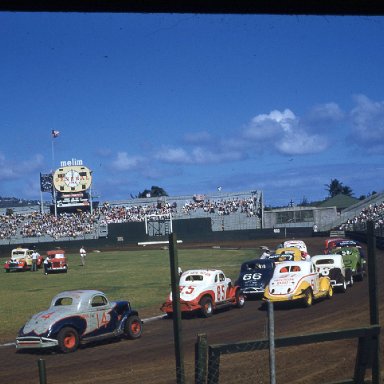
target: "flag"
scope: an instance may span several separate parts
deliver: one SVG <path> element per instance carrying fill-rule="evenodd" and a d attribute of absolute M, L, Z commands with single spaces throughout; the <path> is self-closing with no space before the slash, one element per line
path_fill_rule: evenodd
<path fill-rule="evenodd" d="M 52 192 L 53 184 L 53 175 L 51 174 L 41 174 L 40 172 L 40 186 L 41 192 Z"/>
<path fill-rule="evenodd" d="M 55 138 L 59 136 L 60 132 L 61 131 L 56 130 L 52 130 L 51 134 L 52 132 L 52 137 Z"/>
<path fill-rule="evenodd" d="M 216 190 L 221 191 L 222 189 L 222 187 L 220 186 L 216 188 L 218 189 Z"/>

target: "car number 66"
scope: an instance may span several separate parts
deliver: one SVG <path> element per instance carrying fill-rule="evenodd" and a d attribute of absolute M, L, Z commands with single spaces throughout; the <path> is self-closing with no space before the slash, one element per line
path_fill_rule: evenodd
<path fill-rule="evenodd" d="M 262 275 L 259 273 L 255 273 L 251 274 L 244 274 L 243 279 L 243 280 L 247 281 L 248 280 L 257 280 L 261 279 Z"/>

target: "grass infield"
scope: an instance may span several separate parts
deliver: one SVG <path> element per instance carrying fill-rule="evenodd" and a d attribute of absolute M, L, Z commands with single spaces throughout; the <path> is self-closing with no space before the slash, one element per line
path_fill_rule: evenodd
<path fill-rule="evenodd" d="M 138 310 L 142 318 L 161 314 L 159 308 L 166 298 L 170 290 L 170 273 L 169 250 L 165 248 L 155 249 L 145 249 L 137 251 L 125 251 L 99 252 L 88 250 L 85 268 L 81 266 L 80 256 L 76 254 L 67 254 L 69 268 L 68 273 L 44 275 L 42 268 L 36 272 L 16 272 L 6 273 L 0 271 L 0 290 L 1 294 L 0 309 L 0 344 L 14 340 L 19 329 L 31 315 L 49 307 L 52 297 L 61 291 L 79 289 L 96 289 L 105 292 L 110 300 L 129 300 L 134 308 Z M 222 269 L 224 273 L 234 281 L 238 275 L 241 262 L 257 257 L 260 253 L 260 249 L 230 249 L 208 248 L 199 250 L 178 249 L 179 264 L 183 271 L 194 268 L 215 268 Z"/>

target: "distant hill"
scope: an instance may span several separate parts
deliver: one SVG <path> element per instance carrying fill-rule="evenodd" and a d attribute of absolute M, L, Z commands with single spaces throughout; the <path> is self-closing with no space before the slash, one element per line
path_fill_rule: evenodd
<path fill-rule="evenodd" d="M 13 197 L 0 197 L 0 208 L 19 207 L 23 207 L 27 206 L 40 204 L 40 200 L 29 200 L 21 199 Z"/>

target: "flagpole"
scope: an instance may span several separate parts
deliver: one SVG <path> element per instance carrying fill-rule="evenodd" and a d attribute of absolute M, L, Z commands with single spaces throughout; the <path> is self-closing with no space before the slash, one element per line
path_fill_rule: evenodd
<path fill-rule="evenodd" d="M 52 176 L 53 178 L 54 166 L 54 145 L 55 133 L 53 129 L 51 134 L 52 148 L 52 171 L 51 169 Z M 52 187 L 53 191 L 54 207 L 55 218 L 56 216 L 57 218 L 57 208 L 56 195 L 56 191 L 53 183 Z"/>
<path fill-rule="evenodd" d="M 41 181 L 42 177 L 41 176 L 41 171 L 40 174 L 40 203 L 41 205 L 40 210 L 42 215 L 44 213 L 43 208 L 43 196 L 42 192 Z"/>

